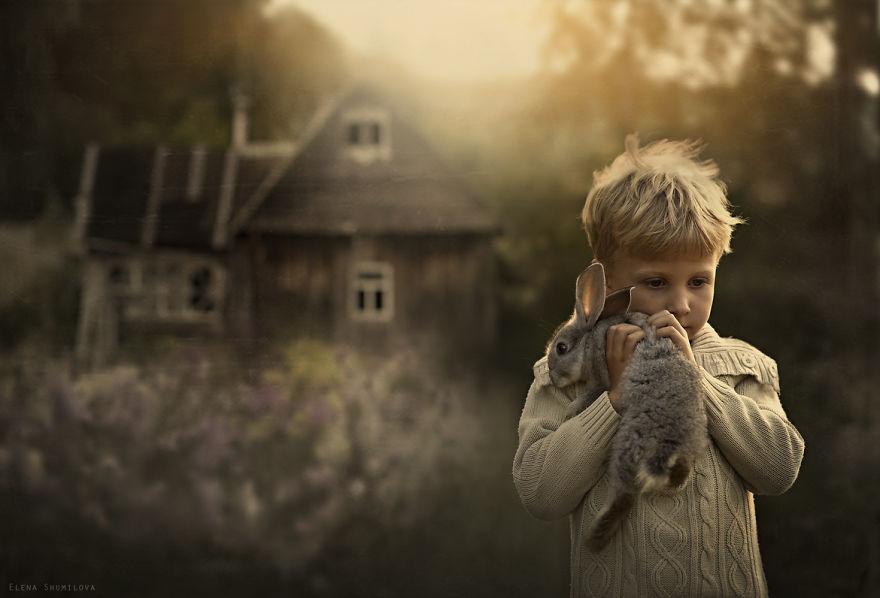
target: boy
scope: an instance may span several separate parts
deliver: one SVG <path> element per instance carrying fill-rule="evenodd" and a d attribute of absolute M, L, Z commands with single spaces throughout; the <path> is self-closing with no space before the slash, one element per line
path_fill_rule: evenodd
<path fill-rule="evenodd" d="M 563 422 L 567 405 L 577 397 L 580 384 L 556 389 L 549 380 L 546 356 L 538 361 L 519 425 L 519 445 L 513 465 L 514 482 L 525 508 L 535 517 L 550 520 L 569 515 L 571 534 L 571 596 L 766 596 L 767 590 L 758 546 L 753 494 L 782 494 L 796 481 L 805 444 L 781 407 L 776 362 L 742 341 L 720 337 L 708 323 L 712 305 L 717 263 L 729 251 L 733 227 L 743 221 L 729 214 L 725 191 L 713 162 L 697 162 L 694 143 L 661 141 L 639 149 L 635 136 L 626 139 L 626 151 L 596 175 L 581 216 L 596 260 L 604 264 L 607 275 L 607 293 L 632 285 L 631 310 L 646 313 L 659 336 L 667 337 L 698 367 L 708 420 L 709 449 L 695 464 L 693 473 L 681 492 L 640 496 L 607 547 L 594 554 L 585 544 L 588 528 L 607 500 L 606 460 L 610 443 L 619 424 L 620 398 L 616 390 L 634 347 L 644 335 L 638 327 L 624 323 L 608 329 L 605 352 L 611 387 L 581 413 Z"/>

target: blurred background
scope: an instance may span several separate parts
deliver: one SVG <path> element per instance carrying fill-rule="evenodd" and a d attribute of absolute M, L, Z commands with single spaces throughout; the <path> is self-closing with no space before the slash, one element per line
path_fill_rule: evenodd
<path fill-rule="evenodd" d="M 568 523 L 534 521 L 519 504 L 510 475 L 520 410 L 545 341 L 572 308 L 573 280 L 591 257 L 578 217 L 594 173 L 622 150 L 625 133 L 638 132 L 643 141 L 685 137 L 704 141 L 703 157 L 717 160 L 737 213 L 747 219 L 720 265 L 712 323 L 721 334 L 745 339 L 778 360 L 784 406 L 808 446 L 799 481 L 785 496 L 756 498 L 760 540 L 770 592 L 780 596 L 880 596 L 880 409 L 877 405 L 880 174 L 878 3 L 872 0 L 411 0 L 34 0 L 0 3 L 0 575 L 3 588 L 68 584 L 115 596 L 563 596 L 568 592 Z"/>

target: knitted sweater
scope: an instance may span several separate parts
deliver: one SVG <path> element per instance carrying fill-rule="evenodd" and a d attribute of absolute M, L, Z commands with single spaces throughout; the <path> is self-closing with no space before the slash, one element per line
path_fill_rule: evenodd
<path fill-rule="evenodd" d="M 679 493 L 644 495 L 636 503 L 607 547 L 593 554 L 584 543 L 591 524 L 608 499 L 607 454 L 620 420 L 605 392 L 581 413 L 564 422 L 566 407 L 577 395 L 581 384 L 558 390 L 550 381 L 545 357 L 534 365 L 534 378 L 519 422 L 519 444 L 513 466 L 514 483 L 525 507 L 534 517 L 550 520 L 569 515 L 571 535 L 571 596 L 767 596 L 767 589 L 758 545 L 753 494 L 782 494 L 797 478 L 804 450 L 804 440 L 788 419 L 780 403 L 776 362 L 740 340 L 722 338 L 707 324 L 691 343 L 695 358 L 701 370 L 710 439 L 709 448 L 697 462 L 684 488 Z"/>

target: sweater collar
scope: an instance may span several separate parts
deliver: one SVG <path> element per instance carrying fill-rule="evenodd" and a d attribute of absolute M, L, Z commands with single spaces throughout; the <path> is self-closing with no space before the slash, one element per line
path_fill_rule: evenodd
<path fill-rule="evenodd" d="M 691 344 L 692 350 L 697 364 L 713 376 L 726 375 L 736 376 L 749 373 L 755 374 L 761 380 L 755 369 L 755 358 L 737 356 L 734 347 L 730 346 L 729 339 L 722 339 L 712 326 L 707 323 L 697 334 Z"/>
<path fill-rule="evenodd" d="M 704 352 L 708 349 L 716 347 L 721 339 L 719 335 L 711 325 L 707 322 L 698 332 L 691 342 L 691 348 L 695 355 Z"/>

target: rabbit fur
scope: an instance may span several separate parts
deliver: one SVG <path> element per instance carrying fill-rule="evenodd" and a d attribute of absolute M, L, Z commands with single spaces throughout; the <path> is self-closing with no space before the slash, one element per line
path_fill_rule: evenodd
<path fill-rule="evenodd" d="M 585 383 L 585 390 L 569 406 L 565 418 L 571 418 L 592 403 L 610 384 L 605 355 L 606 332 L 610 326 L 624 322 L 638 325 L 645 331 L 645 338 L 637 344 L 629 364 L 623 372 L 619 387 L 622 409 L 619 428 L 610 447 L 608 466 L 610 497 L 608 505 L 598 516 L 588 536 L 590 550 L 598 551 L 605 547 L 640 494 L 656 491 L 675 492 L 683 487 L 697 458 L 706 451 L 708 442 L 706 415 L 700 391 L 698 370 L 668 338 L 657 338 L 645 314 L 629 312 L 631 287 L 605 296 L 605 278 L 603 264 L 593 263 L 578 277 L 575 311 L 571 318 L 557 329 L 547 347 L 550 381 L 559 388 L 576 383 Z"/>

